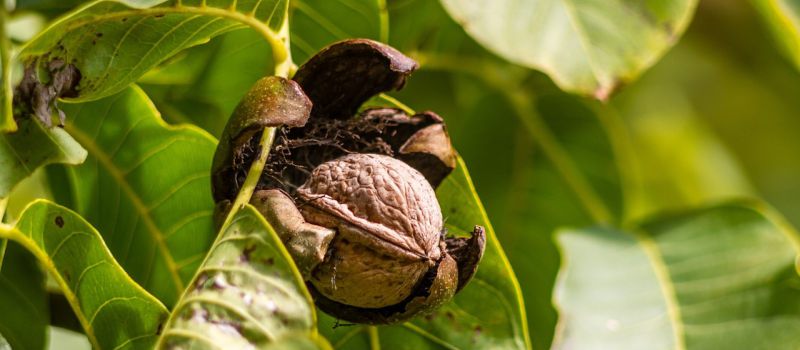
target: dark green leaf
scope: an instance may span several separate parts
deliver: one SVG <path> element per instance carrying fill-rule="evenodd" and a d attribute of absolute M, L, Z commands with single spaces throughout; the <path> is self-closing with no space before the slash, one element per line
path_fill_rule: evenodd
<path fill-rule="evenodd" d="M 193 126 L 172 127 L 165 124 L 146 95 L 138 87 L 132 87 L 116 95 L 88 103 L 64 105 L 68 120 L 66 128 L 89 152 L 88 160 L 80 166 L 67 168 L 69 185 L 74 209 L 100 230 L 110 249 L 121 264 L 132 277 L 168 305 L 172 305 L 185 288 L 185 282 L 191 278 L 215 236 L 211 217 L 214 205 L 210 191 L 209 171 L 216 141 L 207 134 Z"/>
<path fill-rule="evenodd" d="M 167 65 L 147 74 L 142 80 L 143 87 L 153 99 L 165 118 L 172 123 L 192 123 L 201 127 L 215 135 L 220 135 L 228 118 L 239 101 L 258 79 L 271 73 L 270 49 L 257 32 L 245 30 L 238 30 L 220 36 L 208 44 L 189 49 Z"/>
<path fill-rule="evenodd" d="M 50 16 L 54 15 L 58 15 L 76 7 L 86 1 L 78 0 L 16 0 L 14 11 L 34 11 L 45 14 Z"/>
<path fill-rule="evenodd" d="M 631 162 L 625 166 L 632 175 L 626 189 L 628 195 L 627 218 L 643 218 L 659 211 L 682 209 L 738 197 L 752 197 L 756 195 L 749 181 L 737 160 L 727 147 L 700 118 L 692 107 L 684 90 L 676 85 L 653 81 L 649 77 L 622 93 L 613 102 L 627 123 L 626 127 L 630 133 L 630 140 L 621 150 L 629 155 Z"/>
<path fill-rule="evenodd" d="M 43 349 L 46 344 L 46 327 L 49 322 L 49 313 L 47 307 L 47 295 L 45 291 L 45 276 L 34 257 L 18 244 L 11 242 L 5 249 L 0 270 L 0 315 L 4 315 L 0 320 L 0 337 L 4 337 L 13 349 L 34 350 Z M 0 251 L 2 251 L 4 243 L 0 243 Z M 0 349 L 4 348 L 0 339 Z"/>
<path fill-rule="evenodd" d="M 40 200 L 32 203 L 24 212 L 15 227 L 0 224 L 0 237 L 17 242 L 33 254 L 55 279 L 69 302 L 94 347 L 100 349 L 128 348 L 143 349 L 151 348 L 155 342 L 160 325 L 167 317 L 167 311 L 161 303 L 130 279 L 111 255 L 97 231 L 79 215 L 65 208 L 46 201 Z"/>
<path fill-rule="evenodd" d="M 767 209 L 755 205 L 734 203 L 648 221 L 626 232 L 608 228 L 567 230 L 559 234 L 564 262 L 555 294 L 555 302 L 560 311 L 559 333 L 554 345 L 555 349 L 611 348 L 616 349 L 794 349 L 800 347 L 800 277 L 795 269 L 798 235 Z"/>
<path fill-rule="evenodd" d="M 302 63 L 324 47 L 334 42 L 349 38 L 367 38 L 386 42 L 388 38 L 388 15 L 385 0 L 291 0 L 291 20 L 292 52 L 297 62 Z"/>
<path fill-rule="evenodd" d="M 565 175 L 552 158 L 543 152 L 541 144 L 536 142 L 536 136 L 519 137 L 514 149 L 512 181 L 507 189 L 506 212 L 497 212 L 497 220 L 503 222 L 502 240 L 523 287 L 535 348 L 548 350 L 555 328 L 556 314 L 551 302 L 551 293 L 560 263 L 553 236 L 557 228 L 567 225 L 571 226 L 590 225 L 596 221 L 580 193 L 568 180 L 568 176 L 582 178 L 610 209 L 613 217 L 618 219 L 623 214 L 621 180 L 616 165 L 615 155 L 607 133 L 594 111 L 573 97 L 558 95 L 540 98 L 536 110 L 523 108 L 516 111 L 519 118 L 540 118 L 544 124 L 543 131 L 548 129 L 563 152 L 558 161 L 575 164 L 574 171 Z"/>
<path fill-rule="evenodd" d="M 276 233 L 254 208 L 249 205 L 237 212 L 229 225 L 221 230 L 220 236 L 197 272 L 192 284 L 176 305 L 160 339 L 160 348 L 263 348 L 272 346 L 282 349 L 315 349 L 324 348 L 324 340 L 318 339 L 315 328 L 315 314 L 311 298 L 299 273 Z"/>

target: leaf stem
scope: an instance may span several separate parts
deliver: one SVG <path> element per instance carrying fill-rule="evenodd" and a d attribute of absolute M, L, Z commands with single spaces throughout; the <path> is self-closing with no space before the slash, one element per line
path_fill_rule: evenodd
<path fill-rule="evenodd" d="M 386 0 L 375 0 L 377 5 L 379 9 L 379 15 L 380 29 L 379 40 L 385 43 L 388 43 L 389 37 L 389 13 Z"/>
<path fill-rule="evenodd" d="M 596 223 L 608 223 L 612 222 L 612 216 L 605 204 L 577 168 L 569 155 L 559 144 L 555 136 L 538 113 L 533 112 L 533 107 L 528 96 L 518 90 L 505 92 L 518 115 L 522 116 L 520 120 L 536 141 L 545 155 L 551 162 L 567 184 L 574 192 L 588 213 Z"/>
<path fill-rule="evenodd" d="M 249 202 L 261 176 L 267 161 L 271 147 L 275 137 L 276 129 L 272 127 L 264 128 L 259 144 L 259 150 L 258 155 L 251 165 L 244 182 L 223 222 L 211 247 L 200 266 L 204 266 L 209 258 L 213 247 L 217 246 L 223 237 L 221 233 L 225 231 L 239 211 Z M 273 53 L 273 75 L 288 78 L 295 74 L 297 68 L 292 60 L 290 46 L 290 38 L 288 8 L 288 0 L 287 2 L 284 19 L 280 29 L 277 33 L 273 31 L 258 21 L 243 21 L 259 32 L 267 41 L 270 45 Z M 178 309 L 185 299 L 189 289 L 185 289 L 175 305 L 174 310 Z M 164 325 L 164 329 L 170 329 L 176 312 L 172 312 Z M 187 286 L 194 286 L 199 275 L 195 274 Z M 161 348 L 163 336 L 158 338 L 157 348 Z"/>
<path fill-rule="evenodd" d="M 260 140 L 258 156 L 253 162 L 242 185 L 220 230 L 220 233 L 224 231 L 238 211 L 242 209 L 250 200 L 264 169 L 275 134 L 276 129 L 271 127 L 265 129 Z M 217 235 L 217 241 L 221 237 Z M 212 247 L 218 243 L 215 241 Z"/>
<path fill-rule="evenodd" d="M 288 14 L 288 4 L 287 6 L 286 13 L 280 30 L 276 33 L 268 32 L 264 34 L 271 47 L 273 53 L 274 69 L 274 75 L 286 78 L 293 76 L 297 68 L 293 61 L 291 56 L 290 37 Z"/>
<path fill-rule="evenodd" d="M 381 348 L 378 330 L 376 326 L 368 326 L 367 328 L 369 337 L 370 345 L 370 349 L 373 350 L 380 350 Z"/>
<path fill-rule="evenodd" d="M 636 155 L 633 150 L 635 149 L 632 141 L 632 137 L 621 116 L 613 104 L 608 104 L 601 109 L 594 106 L 593 110 L 598 117 L 600 123 L 606 131 L 609 136 L 609 140 L 612 148 L 619 173 L 623 198 L 623 203 L 621 223 L 623 228 L 633 224 L 636 215 L 633 203 L 636 203 L 642 186 L 641 177 L 636 166 Z"/>
<path fill-rule="evenodd" d="M 3 263 L 6 250 L 7 246 L 7 239 L 0 239 L 0 272 L 2 269 Z M 0 201 L 0 224 L 4 223 L 3 222 L 5 211 L 7 206 L 8 198 L 2 198 Z"/>
<path fill-rule="evenodd" d="M 406 113 L 410 115 L 412 115 L 416 113 L 413 109 L 395 98 L 385 93 L 382 93 L 377 96 L 384 101 L 391 104 L 395 107 L 400 109 Z"/>

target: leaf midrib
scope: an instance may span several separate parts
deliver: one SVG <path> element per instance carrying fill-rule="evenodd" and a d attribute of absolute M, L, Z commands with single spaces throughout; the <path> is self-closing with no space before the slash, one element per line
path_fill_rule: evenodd
<path fill-rule="evenodd" d="M 572 26 L 575 31 L 579 43 L 587 58 L 586 62 L 592 72 L 592 76 L 596 84 L 596 91 L 604 88 L 599 75 L 598 70 L 594 63 L 593 55 L 586 40 L 587 35 L 585 30 L 580 22 L 575 5 L 572 0 L 561 0 L 561 2 Z"/>
<path fill-rule="evenodd" d="M 681 313 L 679 302 L 677 299 L 677 293 L 669 272 L 657 243 L 647 233 L 640 230 L 632 230 L 632 235 L 647 257 L 651 265 L 660 289 L 665 301 L 670 322 L 672 325 L 672 332 L 676 350 L 686 350 L 686 345 L 685 341 L 686 335 L 683 326 L 683 319 Z"/>

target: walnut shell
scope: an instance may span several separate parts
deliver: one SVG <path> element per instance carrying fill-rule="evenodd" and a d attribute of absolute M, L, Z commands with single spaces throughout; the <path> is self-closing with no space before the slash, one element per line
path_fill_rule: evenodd
<path fill-rule="evenodd" d="M 378 308 L 399 303 L 409 296 L 423 275 L 438 262 L 443 251 L 440 246 L 443 221 L 440 208 L 433 189 L 420 173 L 403 162 L 387 156 L 372 154 L 352 154 L 322 164 L 314 170 L 309 180 L 296 193 L 306 204 L 299 207 L 307 222 L 337 230 L 338 234 L 332 243 L 331 256 L 312 272 L 310 281 L 322 294 L 335 301 L 359 307 Z"/>
<path fill-rule="evenodd" d="M 476 225 L 470 237 L 444 237 L 442 215 L 434 190 L 456 166 L 457 155 L 451 144 L 443 119 L 431 111 L 409 115 L 395 108 L 372 108 L 356 113 L 363 102 L 378 93 L 401 88 L 417 66 L 416 62 L 387 45 L 365 39 L 353 39 L 335 43 L 324 49 L 299 68 L 293 81 L 271 76 L 259 80 L 236 109 L 222 134 L 212 168 L 212 187 L 219 214 L 229 208 L 254 160 L 261 151 L 259 141 L 265 127 L 279 127 L 266 164 L 251 201 L 275 229 L 296 263 L 318 307 L 327 313 L 350 322 L 374 324 L 393 324 L 429 312 L 451 299 L 474 275 L 485 249 L 485 234 L 482 227 Z"/>

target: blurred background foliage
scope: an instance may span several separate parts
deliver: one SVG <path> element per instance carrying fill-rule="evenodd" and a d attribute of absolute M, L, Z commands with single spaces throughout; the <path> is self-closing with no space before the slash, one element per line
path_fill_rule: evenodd
<path fill-rule="evenodd" d="M 673 211 L 738 197 L 762 197 L 796 225 L 800 225 L 800 74 L 788 55 L 791 46 L 775 38 L 753 3 L 743 1 L 701 0 L 685 35 L 650 69 L 605 102 L 562 92 L 545 74 L 509 63 L 480 46 L 450 17 L 438 1 L 412 0 L 362 1 L 348 7 L 321 0 L 292 1 L 293 54 L 298 65 L 317 49 L 346 35 L 368 37 L 388 42 L 421 62 L 421 69 L 412 76 L 404 90 L 391 95 L 416 110 L 433 110 L 445 118 L 455 146 L 466 161 L 476 187 L 523 289 L 533 349 L 549 349 L 558 317 L 551 301 L 560 259 L 553 233 L 560 227 L 580 227 L 601 223 L 624 225 L 663 211 Z M 260 37 L 245 29 L 220 36 L 205 45 L 185 50 L 139 81 L 167 121 L 174 123 L 195 123 L 217 136 L 238 99 L 257 78 L 269 73 L 270 50 Z M 31 197 L 46 195 L 36 183 L 42 179 L 38 174 L 16 189 L 19 194 L 8 205 L 12 218 Z M 21 10 L 49 9 L 45 16 L 56 16 L 47 0 L 40 0 Z M 19 22 L 25 17 L 29 27 L 16 30 L 21 33 L 42 24 L 20 10 Z M 57 2 L 66 10 L 71 2 Z"/>
<path fill-rule="evenodd" d="M 534 349 L 549 349 L 557 316 L 551 305 L 551 292 L 560 259 L 552 243 L 556 227 L 581 227 L 605 218 L 624 224 L 665 210 L 672 211 L 744 196 L 765 198 L 795 225 L 800 224 L 800 156 L 800 118 L 800 76 L 751 3 L 741 1 L 701 0 L 691 25 L 677 44 L 652 68 L 605 103 L 563 93 L 543 74 L 513 66 L 494 57 L 472 41 L 435 1 L 390 1 L 391 43 L 419 58 L 423 67 L 397 96 L 412 107 L 437 111 L 445 117 L 456 147 L 466 160 L 478 190 L 519 279 L 524 294 Z M 607 215 L 596 215 L 575 190 L 542 151 L 542 135 L 529 125 L 542 122 L 607 209 Z M 529 97 L 527 103 L 518 102 L 515 93 Z"/>

